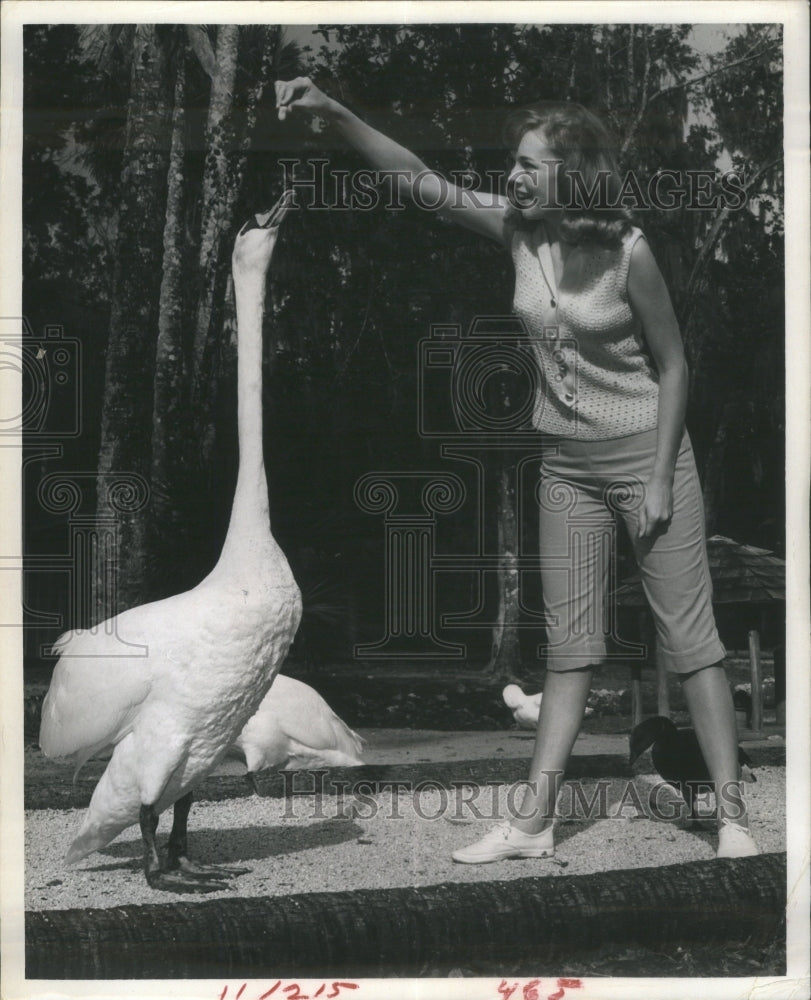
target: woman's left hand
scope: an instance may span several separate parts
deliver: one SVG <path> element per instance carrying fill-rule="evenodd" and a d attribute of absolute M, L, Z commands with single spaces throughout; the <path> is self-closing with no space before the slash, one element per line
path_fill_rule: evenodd
<path fill-rule="evenodd" d="M 672 517 L 673 509 L 673 492 L 672 483 L 661 479 L 651 478 L 646 485 L 644 499 L 640 509 L 637 527 L 637 538 L 649 537 L 669 523 Z"/>

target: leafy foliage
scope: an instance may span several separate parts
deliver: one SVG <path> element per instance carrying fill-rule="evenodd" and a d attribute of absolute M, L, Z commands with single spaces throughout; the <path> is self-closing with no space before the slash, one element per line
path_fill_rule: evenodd
<path fill-rule="evenodd" d="M 720 532 L 781 551 L 783 392 L 782 90 L 779 35 L 773 25 L 749 25 L 707 59 L 694 48 L 690 25 L 353 24 L 321 26 L 322 44 L 304 54 L 273 25 L 244 26 L 239 29 L 237 70 L 220 132 L 227 167 L 212 184 L 208 121 L 219 28 L 204 25 L 192 45 L 184 26 L 159 26 L 164 91 L 172 93 L 180 59 L 186 70 L 182 115 L 182 187 L 177 218 L 155 220 L 178 235 L 179 279 L 173 300 L 182 318 L 179 342 L 189 372 L 202 341 L 210 352 L 211 370 L 195 401 L 188 378 L 179 384 L 188 416 L 171 424 L 176 457 L 153 472 L 153 524 L 140 556 L 147 568 L 145 600 L 191 585 L 212 562 L 224 533 L 236 466 L 234 317 L 228 281 L 228 240 L 248 213 L 267 206 L 283 188 L 280 158 L 299 158 L 298 176 L 313 176 L 317 159 L 328 160 L 325 199 L 339 198 L 336 178 L 365 166 L 331 126 L 294 117 L 280 124 L 273 108 L 272 80 L 307 72 L 327 91 L 442 172 L 473 171 L 496 184 L 506 162 L 500 131 L 507 107 L 543 98 L 577 99 L 603 115 L 615 133 L 623 167 L 634 170 L 643 187 L 661 170 L 712 170 L 722 156 L 755 185 L 750 205 L 736 212 L 648 211 L 641 220 L 672 291 L 683 325 L 692 371 L 689 424 L 707 480 L 711 519 Z M 465 331 L 475 316 L 510 313 L 511 267 L 505 252 L 412 206 L 392 212 L 382 202 L 366 212 L 301 206 L 285 223 L 269 287 L 266 329 L 266 448 L 274 529 L 315 603 L 308 658 L 350 657 L 353 643 L 379 637 L 383 525 L 354 507 L 352 485 L 369 469 L 412 470 L 446 467 L 436 444 L 418 434 L 418 349 L 433 323 L 456 323 Z M 86 433 L 69 451 L 73 468 L 95 469 L 105 391 L 104 373 L 120 221 L 132 193 L 126 188 L 128 111 L 137 41 L 136 26 L 29 26 L 25 36 L 24 256 L 26 313 L 36 329 L 58 315 L 86 344 Z M 441 605 L 462 610 L 476 600 L 475 580 L 459 574 L 442 582 Z M 443 525 L 442 545 L 464 552 L 474 529 L 469 514 Z M 205 220 L 216 217 L 217 252 L 200 268 Z M 474 659 L 486 659 L 490 638 L 479 630 L 462 634 Z M 209 330 L 200 336 L 199 308 L 205 287 L 213 289 Z M 522 634 L 522 656 L 532 661 L 535 643 Z M 488 541 L 497 537 L 497 524 L 486 524 Z"/>

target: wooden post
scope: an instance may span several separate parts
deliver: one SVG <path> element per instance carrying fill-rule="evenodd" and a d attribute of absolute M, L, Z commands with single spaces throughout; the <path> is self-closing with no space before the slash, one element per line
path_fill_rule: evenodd
<path fill-rule="evenodd" d="M 750 663 L 752 710 L 751 729 L 756 732 L 761 732 L 763 723 L 763 699 L 760 645 L 760 636 L 758 630 L 750 630 L 748 634 Z"/>
<path fill-rule="evenodd" d="M 657 687 L 657 711 L 660 716 L 670 717 L 670 710 L 668 680 L 668 675 L 664 666 L 657 656 L 656 661 Z"/>
<path fill-rule="evenodd" d="M 631 669 L 631 723 L 632 729 L 641 723 L 643 716 L 642 693 L 641 682 L 642 668 L 640 664 L 632 664 Z"/>

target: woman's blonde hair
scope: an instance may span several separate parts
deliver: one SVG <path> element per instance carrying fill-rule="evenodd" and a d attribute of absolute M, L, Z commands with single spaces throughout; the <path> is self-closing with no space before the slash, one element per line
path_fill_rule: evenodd
<path fill-rule="evenodd" d="M 538 129 L 543 132 L 544 139 L 560 162 L 557 178 L 557 203 L 564 209 L 560 226 L 562 237 L 573 243 L 593 242 L 604 245 L 616 245 L 631 227 L 630 213 L 616 202 L 622 184 L 613 151 L 615 145 L 606 129 L 598 117 L 578 103 L 543 101 L 513 110 L 508 116 L 504 126 L 504 140 L 509 149 L 515 149 L 526 132 Z M 508 211 L 508 222 L 520 226 L 523 221 L 517 208 L 511 205 Z"/>

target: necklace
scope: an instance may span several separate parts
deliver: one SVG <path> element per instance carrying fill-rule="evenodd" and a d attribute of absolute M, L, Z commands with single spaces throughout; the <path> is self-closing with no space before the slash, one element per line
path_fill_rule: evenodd
<path fill-rule="evenodd" d="M 550 294 L 550 303 L 552 308 L 556 308 L 556 293 L 547 277 L 541 255 L 541 247 L 538 245 L 536 254 L 541 272 Z M 546 227 L 544 226 L 545 245 L 549 248 L 551 260 L 551 246 Z M 554 269 L 553 276 L 554 278 Z"/>
<path fill-rule="evenodd" d="M 542 263 L 539 256 L 539 263 L 543 278 L 549 290 L 550 294 L 550 303 L 553 308 L 556 308 L 556 301 L 555 294 L 548 280 Z"/>

